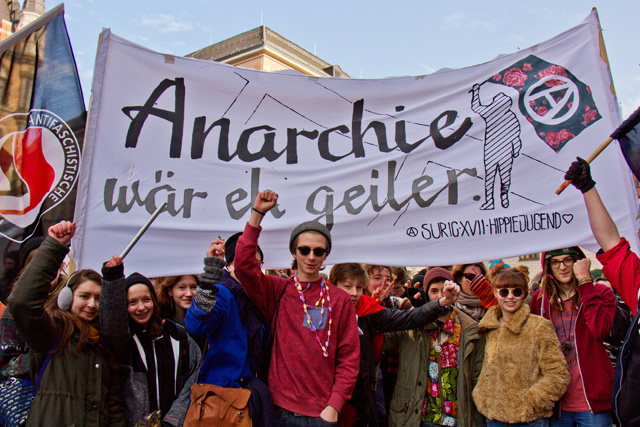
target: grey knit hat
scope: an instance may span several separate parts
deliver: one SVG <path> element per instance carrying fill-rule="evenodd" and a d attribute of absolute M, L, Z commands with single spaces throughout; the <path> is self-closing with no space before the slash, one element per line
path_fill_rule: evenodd
<path fill-rule="evenodd" d="M 297 237 L 304 232 L 312 231 L 317 232 L 323 235 L 327 240 L 327 256 L 330 252 L 332 247 L 332 243 L 331 236 L 329 229 L 324 225 L 316 221 L 308 221 L 302 223 L 295 227 L 291 233 L 289 245 L 290 251 L 292 254 L 294 251 L 294 243 Z"/>

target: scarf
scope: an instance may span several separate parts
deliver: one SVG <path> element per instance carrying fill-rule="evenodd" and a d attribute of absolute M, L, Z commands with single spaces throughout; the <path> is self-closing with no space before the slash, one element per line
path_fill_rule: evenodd
<path fill-rule="evenodd" d="M 477 296 L 473 295 L 468 295 L 461 291 L 458 298 L 457 302 L 455 303 L 455 307 L 461 310 L 469 315 L 478 321 L 483 317 L 487 310 L 483 307 L 480 300 Z"/>
<path fill-rule="evenodd" d="M 89 330 L 89 339 L 93 344 L 97 343 L 100 339 L 100 332 L 95 327 L 90 324 L 88 324 Z M 72 319 L 75 325 L 81 330 L 82 328 L 82 324 L 80 319 L 73 315 Z"/>

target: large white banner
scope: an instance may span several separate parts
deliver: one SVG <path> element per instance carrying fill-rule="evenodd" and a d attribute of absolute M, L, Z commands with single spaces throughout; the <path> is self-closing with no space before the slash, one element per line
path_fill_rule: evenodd
<path fill-rule="evenodd" d="M 607 63 L 601 56 L 598 19 L 594 11 L 582 24 L 548 41 L 477 66 L 423 76 L 369 80 L 356 80 L 261 72 L 208 61 L 168 56 L 147 50 L 104 31 L 99 45 L 75 218 L 79 227 L 72 249 L 79 266 L 96 268 L 112 254 L 119 254 L 159 204 L 168 201 L 168 211 L 163 212 L 126 259 L 127 271 L 137 270 L 151 276 L 199 272 L 209 241 L 243 230 L 257 191 L 267 189 L 280 193 L 279 204 L 265 217 L 260 243 L 265 253 L 265 268 L 289 266 L 288 240 L 291 229 L 302 221 L 317 220 L 330 226 L 334 246 L 328 263 L 352 261 L 400 265 L 441 265 L 507 257 L 578 244 L 596 250 L 580 192 L 571 187 L 558 197 L 554 192 L 575 156 L 587 157 L 621 121 Z M 636 216 L 639 208 L 630 172 L 616 144 L 606 149 L 591 166 L 602 196 L 622 233 L 638 248 Z"/>

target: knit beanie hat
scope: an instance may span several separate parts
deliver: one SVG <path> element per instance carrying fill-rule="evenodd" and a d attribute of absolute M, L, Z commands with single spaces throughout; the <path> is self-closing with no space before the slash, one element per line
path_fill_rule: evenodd
<path fill-rule="evenodd" d="M 305 232 L 312 231 L 317 232 L 323 235 L 327 240 L 327 255 L 330 253 L 332 245 L 331 236 L 330 232 L 326 226 L 316 221 L 308 221 L 302 223 L 295 227 L 291 233 L 289 245 L 290 251 L 292 253 L 294 253 L 294 243 L 297 237 L 301 234 Z"/>
<path fill-rule="evenodd" d="M 587 257 L 579 247 L 575 246 L 573 247 L 563 248 L 550 251 L 542 252 L 541 257 L 541 265 L 544 272 L 545 262 L 546 260 L 556 256 L 569 255 L 576 255 L 579 260 Z"/>
<path fill-rule="evenodd" d="M 230 264 L 234 261 L 235 255 L 235 250 L 237 242 L 239 238 L 242 234 L 242 232 L 238 232 L 230 237 L 225 241 L 225 258 L 226 264 Z M 261 248 L 257 245 L 257 250 L 260 255 L 261 259 L 264 260 L 264 256 Z"/>
<path fill-rule="evenodd" d="M 447 270 L 441 267 L 435 267 L 429 270 L 428 270 L 424 277 L 424 281 L 423 281 L 425 289 L 425 293 L 428 293 L 431 282 L 435 279 L 441 278 L 442 279 L 452 281 L 454 280 L 452 274 Z"/>
<path fill-rule="evenodd" d="M 146 285 L 149 289 L 151 297 L 156 305 L 158 304 L 157 296 L 153 285 L 149 279 L 141 274 L 136 272 L 135 272 L 125 278 L 125 289 L 128 290 L 132 286 L 138 284 L 142 284 Z"/>

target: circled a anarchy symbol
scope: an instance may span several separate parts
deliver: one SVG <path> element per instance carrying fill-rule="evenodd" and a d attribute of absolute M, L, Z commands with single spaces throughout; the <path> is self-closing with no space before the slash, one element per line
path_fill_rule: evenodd
<path fill-rule="evenodd" d="M 524 95 L 524 104 L 528 114 L 535 120 L 546 125 L 556 125 L 571 119 L 578 108 L 580 100 L 578 87 L 572 80 L 563 76 L 555 75 L 550 75 L 544 77 L 538 82 L 530 87 Z M 538 99 L 544 99 L 548 106 L 544 115 L 540 115 L 533 109 L 532 104 L 535 104 Z M 560 82 L 558 84 L 541 90 L 537 90 L 539 87 L 544 86 L 546 82 L 552 80 Z M 564 94 L 559 98 L 554 98 L 564 90 Z"/>
<path fill-rule="evenodd" d="M 415 237 L 418 235 L 418 231 L 417 228 L 413 227 L 409 227 L 406 232 L 407 235 L 411 237 Z"/>

